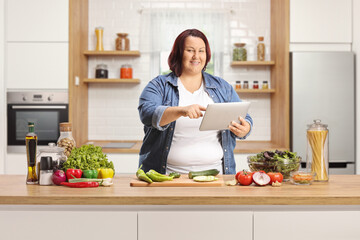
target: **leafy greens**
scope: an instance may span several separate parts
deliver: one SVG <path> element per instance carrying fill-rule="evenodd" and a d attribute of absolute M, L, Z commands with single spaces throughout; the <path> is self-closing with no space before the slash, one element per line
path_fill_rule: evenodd
<path fill-rule="evenodd" d="M 70 155 L 67 160 L 63 165 L 63 170 L 65 171 L 70 168 L 85 170 L 89 170 L 101 168 L 112 168 L 115 173 L 114 165 L 112 161 L 108 161 L 106 154 L 102 153 L 102 149 L 100 146 L 88 145 L 84 145 L 78 148 L 73 148 Z"/>

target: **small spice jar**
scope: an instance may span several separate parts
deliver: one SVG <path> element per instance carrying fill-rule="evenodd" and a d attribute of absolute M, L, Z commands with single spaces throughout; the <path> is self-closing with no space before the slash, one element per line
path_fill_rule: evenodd
<path fill-rule="evenodd" d="M 248 89 L 249 87 L 248 81 L 244 81 L 243 87 L 244 89 Z"/>
<path fill-rule="evenodd" d="M 241 89 L 241 81 L 236 81 L 235 88 L 235 89 L 239 90 L 237 89 Z"/>
<path fill-rule="evenodd" d="M 253 84 L 253 89 L 259 89 L 259 86 L 258 81 L 254 81 Z"/>
<path fill-rule="evenodd" d="M 62 122 L 64 123 L 60 123 L 60 136 L 57 142 L 57 146 L 60 147 L 64 148 L 64 153 L 66 156 L 68 158 L 72 150 L 76 145 L 75 141 L 72 135 L 72 128 L 71 123 L 67 122 Z"/>
<path fill-rule="evenodd" d="M 52 178 L 53 172 L 52 163 L 53 161 L 51 156 L 42 156 L 40 160 L 40 170 L 39 179 L 40 177 L 39 184 L 42 185 L 53 185 Z"/>
<path fill-rule="evenodd" d="M 122 79 L 132 79 L 132 66 L 129 64 L 125 64 L 121 66 L 120 77 Z"/>
<path fill-rule="evenodd" d="M 247 61 L 247 51 L 245 47 L 246 44 L 244 43 L 235 43 L 235 48 L 233 50 L 233 61 Z"/>
<path fill-rule="evenodd" d="M 98 78 L 108 78 L 108 72 L 107 65 L 103 64 L 99 64 L 96 66 L 95 77 Z"/>
<path fill-rule="evenodd" d="M 268 89 L 269 88 L 268 83 L 268 81 L 263 81 L 262 84 L 262 89 Z"/>

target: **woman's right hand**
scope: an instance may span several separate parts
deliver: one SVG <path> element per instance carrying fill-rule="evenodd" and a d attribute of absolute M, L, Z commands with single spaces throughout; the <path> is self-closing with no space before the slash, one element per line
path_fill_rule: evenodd
<path fill-rule="evenodd" d="M 182 116 L 187 117 L 189 117 L 191 119 L 196 119 L 202 117 L 203 115 L 201 111 L 205 111 L 206 109 L 206 107 L 204 107 L 198 104 L 192 104 L 194 105 L 190 105 L 182 107 L 181 106 Z"/>

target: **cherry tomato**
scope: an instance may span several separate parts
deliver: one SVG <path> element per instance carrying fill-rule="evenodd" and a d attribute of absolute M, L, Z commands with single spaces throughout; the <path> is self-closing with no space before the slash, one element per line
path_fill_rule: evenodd
<path fill-rule="evenodd" d="M 283 175 L 281 173 L 277 172 L 270 172 L 268 173 L 267 173 L 270 177 L 271 180 L 269 184 L 273 184 L 271 183 L 278 181 L 280 184 L 283 180 Z"/>
<path fill-rule="evenodd" d="M 252 184 L 253 180 L 252 177 L 252 173 L 245 170 L 243 170 L 243 172 L 242 170 L 238 176 L 238 182 L 242 185 L 247 186 L 251 184 Z"/>

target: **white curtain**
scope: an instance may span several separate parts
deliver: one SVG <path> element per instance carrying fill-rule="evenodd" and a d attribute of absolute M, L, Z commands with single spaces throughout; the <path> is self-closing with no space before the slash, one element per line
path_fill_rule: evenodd
<path fill-rule="evenodd" d="M 222 60 L 224 51 L 225 39 L 224 41 L 225 33 L 228 30 L 226 18 L 228 13 L 223 9 L 219 10 L 189 9 L 146 9 L 142 11 L 141 35 L 140 46 L 144 47 L 141 51 L 151 53 L 151 56 L 153 76 L 159 74 L 160 56 L 160 52 L 171 51 L 174 42 L 177 36 L 183 31 L 187 29 L 195 28 L 203 32 L 207 37 L 209 42 L 214 63 L 214 74 L 218 75 L 222 75 Z"/>

